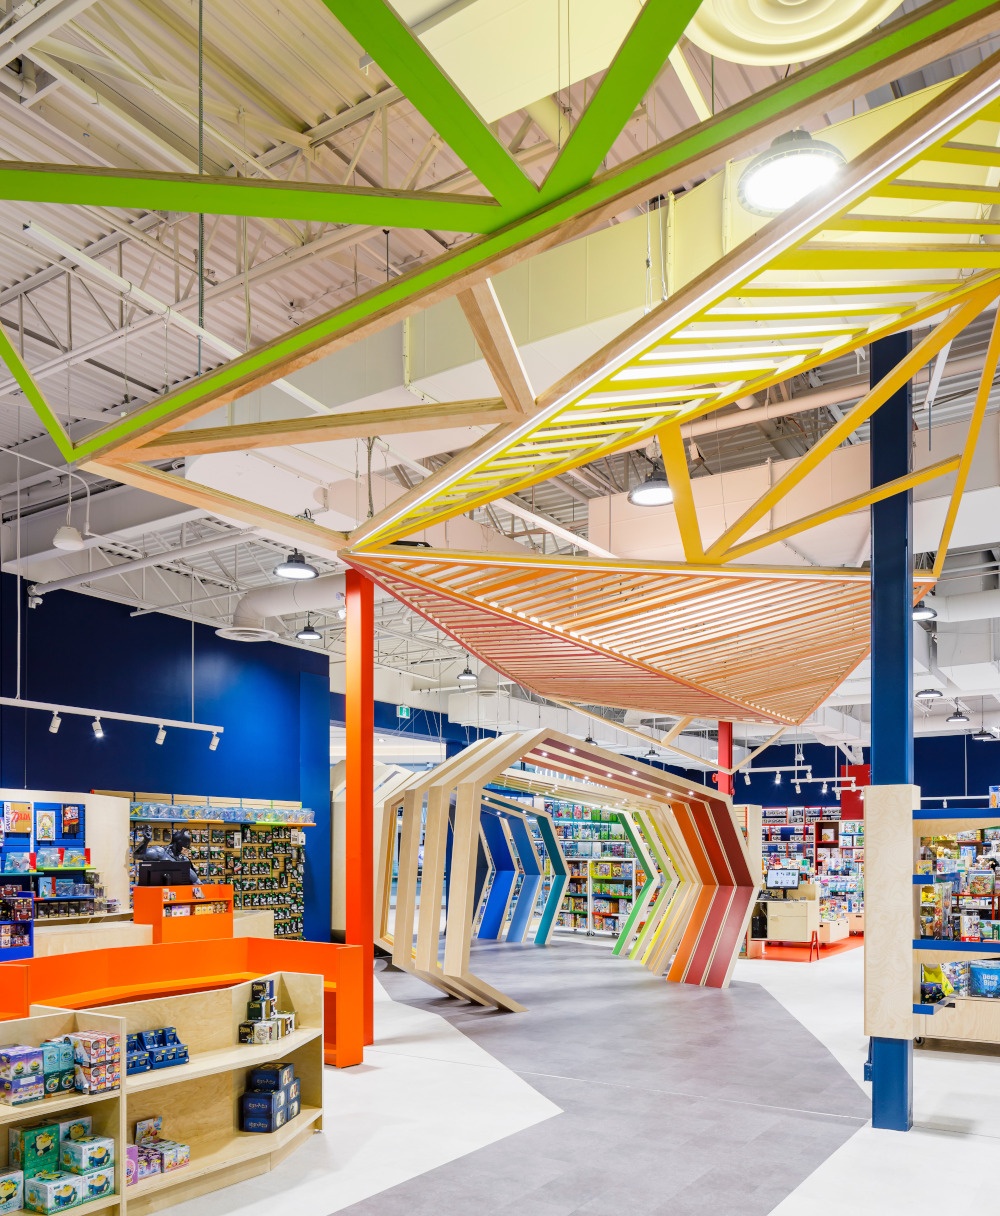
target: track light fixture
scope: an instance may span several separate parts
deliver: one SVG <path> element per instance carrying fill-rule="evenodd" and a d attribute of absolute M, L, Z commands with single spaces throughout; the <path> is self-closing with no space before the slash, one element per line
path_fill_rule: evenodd
<path fill-rule="evenodd" d="M 296 548 L 286 559 L 275 567 L 273 573 L 279 577 L 294 580 L 306 580 L 318 577 L 319 572 L 316 567 L 309 563 Z"/>
<path fill-rule="evenodd" d="M 95 738 L 100 739 L 104 739 L 104 732 L 100 718 L 95 718 L 92 724 L 92 728 Z"/>
<path fill-rule="evenodd" d="M 825 795 L 828 793 L 828 781 L 824 780 L 821 787 L 821 793 Z"/>
<path fill-rule="evenodd" d="M 797 780 L 794 785 L 795 793 L 800 796 L 801 793 L 801 785 Z"/>
<path fill-rule="evenodd" d="M 322 641 L 322 636 L 319 631 L 315 629 L 311 622 L 311 614 L 307 614 L 307 621 L 305 626 L 296 633 L 296 639 L 305 642 L 318 641 Z"/>
<path fill-rule="evenodd" d="M 749 769 L 746 770 L 744 770 L 743 775 L 744 781 L 746 785 L 751 785 L 751 777 Z"/>
<path fill-rule="evenodd" d="M 54 712 L 48 728 L 50 733 L 56 734 L 59 730 L 62 722 L 62 720 L 58 712 Z"/>
<path fill-rule="evenodd" d="M 775 785 L 780 785 L 782 781 L 782 775 L 780 771 L 775 773 L 775 777 L 774 781 Z"/>
<path fill-rule="evenodd" d="M 930 606 L 923 599 L 914 606 L 912 613 L 912 620 L 917 621 L 934 620 L 937 616 L 935 609 Z"/>
<path fill-rule="evenodd" d="M 155 743 L 160 746 L 164 743 L 166 736 L 166 729 L 160 724 L 155 739 Z"/>
<path fill-rule="evenodd" d="M 337 614 L 338 618 L 342 621 L 346 620 L 347 614 L 346 607 L 341 606 L 337 610 Z"/>
<path fill-rule="evenodd" d="M 214 751 L 218 748 L 220 739 L 218 734 L 213 734 L 209 743 L 209 750 Z"/>

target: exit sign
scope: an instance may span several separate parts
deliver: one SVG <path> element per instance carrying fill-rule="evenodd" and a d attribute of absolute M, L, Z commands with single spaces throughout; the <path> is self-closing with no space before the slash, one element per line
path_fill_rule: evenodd
<path fill-rule="evenodd" d="M 396 713 L 397 719 L 411 719 L 411 707 L 404 705 L 396 705 Z"/>

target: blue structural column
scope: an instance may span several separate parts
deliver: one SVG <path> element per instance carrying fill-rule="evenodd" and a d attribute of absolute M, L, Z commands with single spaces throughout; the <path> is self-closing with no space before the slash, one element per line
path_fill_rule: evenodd
<path fill-rule="evenodd" d="M 913 784 L 912 581 L 912 494 L 906 490 L 872 506 L 871 711 L 871 781 L 877 785 Z M 912 1039 L 872 1039 L 873 1127 L 905 1131 L 912 1126 Z M 876 411 L 871 422 L 870 466 L 872 487 L 905 475 L 911 468 L 912 438 L 911 385 L 908 381 Z M 873 386 L 894 369 L 910 350 L 909 331 L 882 338 L 870 346 L 870 379 Z"/>
<path fill-rule="evenodd" d="M 329 734 L 329 679 L 326 675 L 299 673 L 299 737 L 300 799 L 304 806 L 314 810 L 316 826 L 305 831 L 307 839 L 304 890 L 304 938 L 327 943 L 331 940 L 332 904 L 331 855 L 332 851 Z"/>

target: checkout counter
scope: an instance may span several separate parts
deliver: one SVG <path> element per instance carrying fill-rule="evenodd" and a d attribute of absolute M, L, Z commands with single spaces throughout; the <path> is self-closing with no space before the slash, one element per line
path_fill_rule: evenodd
<path fill-rule="evenodd" d="M 770 869 L 765 875 L 766 886 L 753 911 L 751 923 L 751 942 L 791 943 L 820 946 L 827 945 L 846 939 L 852 930 L 847 919 L 820 922 L 820 887 L 811 883 L 799 884 L 799 872 L 789 869 Z"/>

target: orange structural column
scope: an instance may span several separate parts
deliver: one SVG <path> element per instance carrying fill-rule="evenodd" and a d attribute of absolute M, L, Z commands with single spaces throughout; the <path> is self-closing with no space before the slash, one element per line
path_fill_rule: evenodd
<path fill-rule="evenodd" d="M 718 721 L 718 761 L 720 770 L 717 775 L 717 784 L 720 794 L 732 796 L 734 792 L 734 779 L 732 774 L 721 771 L 725 768 L 731 769 L 733 765 L 733 724 L 729 721 Z"/>
<path fill-rule="evenodd" d="M 374 640 L 374 588 L 372 582 L 356 570 L 348 569 L 346 576 L 346 836 L 345 865 L 346 943 L 361 946 L 363 953 L 363 973 L 362 977 L 364 1042 L 373 1042 L 373 968 L 374 964 L 373 883 L 373 746 L 374 720 L 373 680 Z"/>

